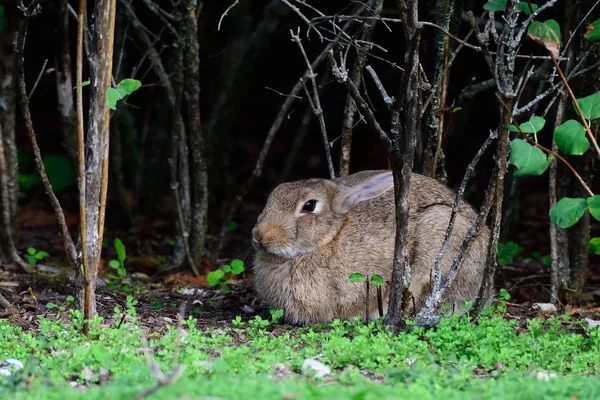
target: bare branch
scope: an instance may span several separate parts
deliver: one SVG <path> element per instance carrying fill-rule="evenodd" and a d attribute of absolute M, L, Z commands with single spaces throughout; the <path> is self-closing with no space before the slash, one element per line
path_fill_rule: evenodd
<path fill-rule="evenodd" d="M 30 18 L 36 15 L 36 8 L 41 0 L 33 0 L 27 8 L 23 12 L 24 19 L 21 24 L 15 47 L 19 77 L 18 84 L 18 95 L 27 132 L 33 149 L 35 166 L 45 191 L 48 196 L 58 222 L 63 240 L 64 247 L 68 258 L 73 266 L 77 265 L 77 255 L 74 243 L 68 229 L 62 208 L 58 200 L 53 191 L 48 179 L 37 142 L 29 107 L 28 97 L 25 80 L 24 61 L 24 52 L 26 36 Z"/>
<path fill-rule="evenodd" d="M 239 0 L 235 0 L 223 13 L 220 18 L 218 23 L 217 30 L 218 31 L 220 31 L 221 25 L 222 22 L 225 16 L 227 16 L 229 11 L 237 5 L 239 4 Z"/>
<path fill-rule="evenodd" d="M 335 178 L 335 171 L 332 160 L 330 148 L 331 146 L 327 134 L 326 127 L 323 115 L 323 111 L 320 102 L 318 91 L 318 86 L 315 78 L 316 76 L 311 66 L 311 64 L 301 43 L 301 40 L 299 36 L 300 29 L 298 27 L 298 33 L 295 35 L 291 29 L 290 32 L 293 42 L 297 43 L 308 69 L 307 79 L 310 79 L 313 89 L 313 96 L 312 101 L 308 88 L 304 86 L 308 98 L 310 102 L 314 112 L 318 119 L 324 143 L 325 155 L 331 179 Z M 301 81 L 304 85 L 304 80 L 302 78 Z"/>
<path fill-rule="evenodd" d="M 374 70 L 370 65 L 368 65 L 364 68 L 368 71 L 381 95 L 383 100 L 388 107 L 389 108 L 393 105 L 394 101 L 394 98 L 389 96 L 385 89 L 385 88 L 382 83 L 378 76 Z"/>
<path fill-rule="evenodd" d="M 378 134 L 384 145 L 388 151 L 391 147 L 391 141 L 389 135 L 382 129 L 373 112 L 367 103 L 362 97 L 358 89 L 350 79 L 348 79 L 348 75 L 344 65 L 340 68 L 337 64 L 333 55 L 333 51 L 329 51 L 328 56 L 333 76 L 341 83 L 344 83 L 348 92 L 356 104 L 358 108 L 365 117 L 367 124 Z"/>

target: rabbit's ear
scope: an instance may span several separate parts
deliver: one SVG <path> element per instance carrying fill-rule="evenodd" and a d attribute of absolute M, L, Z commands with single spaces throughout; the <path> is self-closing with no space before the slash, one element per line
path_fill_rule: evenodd
<path fill-rule="evenodd" d="M 335 212 L 342 213 L 346 213 L 350 210 L 357 204 L 363 201 L 372 199 L 381 196 L 391 188 L 393 187 L 393 176 L 391 171 L 372 176 L 357 185 L 350 187 L 340 186 L 338 192 L 334 197 L 332 203 L 332 207 Z"/>

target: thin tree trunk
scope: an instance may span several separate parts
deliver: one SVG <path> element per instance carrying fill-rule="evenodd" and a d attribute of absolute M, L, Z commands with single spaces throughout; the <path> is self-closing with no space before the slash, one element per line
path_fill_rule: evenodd
<path fill-rule="evenodd" d="M 446 106 L 446 100 L 450 71 L 446 71 L 446 67 L 448 62 L 450 47 L 450 38 L 445 34 L 441 32 L 436 32 L 435 37 L 436 47 L 436 63 L 433 82 L 437 83 L 433 89 L 434 93 L 429 107 L 429 111 L 426 124 L 427 138 L 423 159 L 423 170 L 425 175 L 435 179 L 439 169 L 444 170 L 444 166 L 439 162 L 444 159 L 440 156 L 442 153 L 442 137 L 446 129 L 447 122 L 443 111 Z M 438 0 L 436 8 L 436 24 L 448 31 L 450 27 L 450 21 L 454 11 L 454 0 Z M 442 172 L 442 177 L 446 174 Z"/>
<path fill-rule="evenodd" d="M 86 249 L 84 263 L 85 276 L 84 297 L 84 317 L 87 321 L 97 315 L 95 298 L 96 280 L 101 253 L 108 181 L 108 159 L 110 128 L 110 114 L 106 99 L 106 91 L 111 85 L 112 62 L 116 0 L 97 0 L 94 7 L 93 16 L 93 22 L 96 33 L 91 43 L 89 56 L 90 70 L 90 97 L 89 118 L 86 144 L 86 186 L 86 229 L 82 244 Z M 87 324 L 83 331 L 86 333 Z"/>
<path fill-rule="evenodd" d="M 19 186 L 18 181 L 17 150 L 15 140 L 15 116 L 17 100 L 16 95 L 16 67 L 14 53 L 12 46 L 13 37 L 17 31 L 18 16 L 17 1 L 10 0 L 5 3 L 2 35 L 0 35 L 0 142 L 0 149 L 3 163 L 0 168 L 2 186 L 0 188 L 0 205 L 2 209 L 0 213 L 0 226 L 5 227 L 0 233 L 0 260 L 9 264 L 21 261 L 14 246 L 14 220 L 16 215 Z"/>
<path fill-rule="evenodd" d="M 395 333 L 405 329 L 406 316 L 410 296 L 409 287 L 411 276 L 409 259 L 408 232 L 410 179 L 414 162 L 420 103 L 419 78 L 419 56 L 420 30 L 417 26 L 418 20 L 418 0 L 407 1 L 397 0 L 397 6 L 399 13 L 405 24 L 405 39 L 409 50 L 406 56 L 405 69 L 392 112 L 390 135 L 392 143 L 391 150 L 391 160 L 394 179 L 396 226 L 395 246 L 389 304 L 386 322 Z M 403 121 L 400 120 L 400 113 L 403 108 Z"/>
<path fill-rule="evenodd" d="M 196 269 L 201 263 L 205 250 L 205 243 L 207 227 L 208 192 L 208 177 L 206 164 L 204 156 L 204 139 L 200 111 L 200 60 L 199 51 L 197 17 L 195 13 L 198 0 L 186 0 L 184 4 L 186 12 L 183 23 L 184 57 L 184 79 L 186 83 L 184 93 L 190 143 L 191 167 L 191 223 L 190 248 L 194 272 L 199 273 Z"/>

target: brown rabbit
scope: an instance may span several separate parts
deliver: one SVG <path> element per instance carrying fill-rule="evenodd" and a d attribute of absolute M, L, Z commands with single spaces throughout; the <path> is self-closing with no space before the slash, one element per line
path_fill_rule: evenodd
<path fill-rule="evenodd" d="M 272 191 L 252 233 L 252 244 L 257 251 L 255 259 L 253 283 L 258 294 L 272 307 L 283 309 L 287 320 L 292 323 L 325 323 L 337 318 L 350 319 L 365 312 L 365 286 L 349 281 L 348 276 L 356 271 L 369 276 L 379 273 L 386 281 L 391 279 L 395 237 L 395 212 L 392 175 L 390 171 L 363 171 L 358 173 L 337 179 L 311 179 L 281 184 Z M 409 225 L 409 245 L 411 272 L 410 290 L 413 296 L 416 311 L 422 306 L 429 292 L 435 257 L 440 250 L 450 217 L 455 194 L 438 181 L 413 173 L 411 183 Z M 458 310 L 469 300 L 474 300 L 480 286 L 486 259 L 489 230 L 485 227 L 470 247 L 454 282 L 442 302 Z M 476 212 L 467 204 L 463 202 L 456 219 L 449 246 L 442 261 L 443 270 L 447 270 L 467 231 L 476 219 Z M 378 318 L 376 299 L 374 295 L 369 300 L 370 319 Z M 389 291 L 386 286 L 384 290 L 384 309 L 387 309 Z"/>

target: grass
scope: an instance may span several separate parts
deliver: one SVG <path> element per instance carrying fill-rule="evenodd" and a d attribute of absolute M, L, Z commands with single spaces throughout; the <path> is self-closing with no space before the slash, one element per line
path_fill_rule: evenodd
<path fill-rule="evenodd" d="M 600 329 L 586 330 L 566 315 L 548 320 L 532 319 L 523 324 L 503 318 L 503 307 L 500 303 L 475 325 L 466 317 L 445 318 L 435 330 L 414 329 L 394 337 L 381 323 L 335 322 L 330 325 L 295 328 L 253 320 L 245 323 L 237 322 L 235 328 L 199 330 L 191 317 L 180 326 L 170 326 L 161 334 L 143 333 L 133 307 L 128 310 L 132 318 L 118 327 L 102 325 L 100 318 L 91 325 L 91 339 L 80 335 L 81 317 L 76 311 L 68 322 L 39 318 L 39 331 L 25 332 L 6 321 L 0 321 L 0 359 L 15 358 L 25 363 L 25 368 L 8 377 L 0 377 L 0 398 L 25 399 L 128 399 L 156 384 L 142 350 L 148 346 L 156 362 L 166 374 L 180 364 L 186 365 L 183 374 L 174 384 L 162 387 L 148 397 L 156 399 L 194 399 L 209 396 L 231 399 L 257 398 L 264 399 L 391 399 L 464 398 L 493 399 L 568 398 L 587 399 L 597 398 L 600 388 Z M 300 372 L 303 361 L 312 356 L 331 368 L 332 374 L 324 379 L 305 376 Z M 274 372 L 276 363 L 293 375 L 285 379 Z"/>

